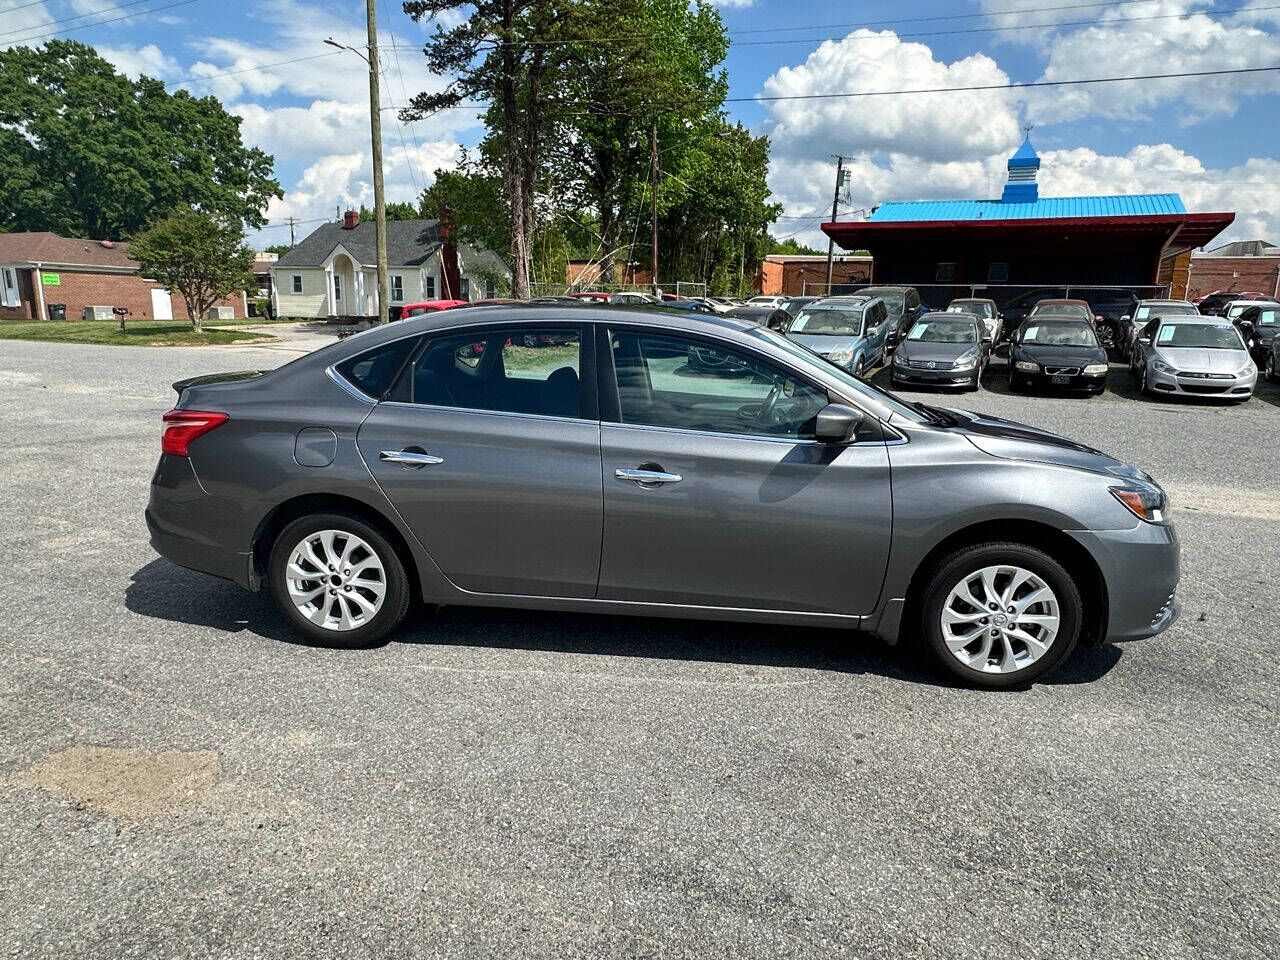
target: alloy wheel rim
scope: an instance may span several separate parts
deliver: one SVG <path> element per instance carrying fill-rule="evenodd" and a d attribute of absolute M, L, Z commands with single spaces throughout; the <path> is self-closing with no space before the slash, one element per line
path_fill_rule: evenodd
<path fill-rule="evenodd" d="M 1001 564 L 982 568 L 965 575 L 952 589 L 944 602 L 940 619 L 943 640 L 950 653 L 963 665 L 979 672 L 1009 674 L 1025 669 L 1043 658 L 1051 648 L 1060 630 L 1061 618 L 1058 598 L 1041 576 L 1017 565 Z"/>
<path fill-rule="evenodd" d="M 378 555 L 366 541 L 348 531 L 328 529 L 308 534 L 290 552 L 286 570 L 286 584 L 290 599 L 303 617 L 320 627 L 337 632 L 346 632 L 365 626 L 377 616 L 384 602 L 387 584 L 384 566 Z"/>

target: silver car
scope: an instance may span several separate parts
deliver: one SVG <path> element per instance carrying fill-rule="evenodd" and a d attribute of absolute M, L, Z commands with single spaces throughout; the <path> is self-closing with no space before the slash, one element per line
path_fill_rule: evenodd
<path fill-rule="evenodd" d="M 1240 402 L 1248 400 L 1255 388 L 1258 370 L 1238 330 L 1224 319 L 1208 316 L 1155 318 L 1137 332 L 1130 355 L 1129 370 L 1139 381 L 1142 392 L 1149 395 L 1191 396 Z"/>
<path fill-rule="evenodd" d="M 284 620 L 308 641 L 331 646 L 367 646 L 389 635 L 419 602 L 756 622 L 869 631 L 891 642 L 920 640 L 941 669 L 963 682 L 989 687 L 1023 685 L 1062 664 L 1076 646 L 1151 637 L 1176 619 L 1180 550 L 1164 493 L 1150 477 L 1117 459 L 1041 430 L 970 413 L 904 402 L 757 324 L 716 316 L 598 306 L 517 305 L 454 309 L 374 328 L 270 371 L 208 376 L 178 383 L 178 405 L 167 414 L 146 517 L 154 549 L 179 564 L 270 593 Z M 714 349 L 730 361 L 709 370 L 689 363 L 694 349 Z"/>

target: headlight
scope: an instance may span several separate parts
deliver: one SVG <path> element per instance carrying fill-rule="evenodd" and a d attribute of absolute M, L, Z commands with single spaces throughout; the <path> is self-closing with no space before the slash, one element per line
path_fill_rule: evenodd
<path fill-rule="evenodd" d="M 1090 376 L 1104 375 L 1108 373 L 1110 366 L 1106 363 L 1086 365 L 1083 370 L 1083 374 Z"/>
<path fill-rule="evenodd" d="M 977 364 L 980 355 L 977 348 L 965 352 L 954 361 L 954 368 L 959 369 L 963 369 L 971 367 Z"/>
<path fill-rule="evenodd" d="M 1250 361 L 1237 371 L 1236 376 L 1244 377 L 1256 373 L 1256 366 Z"/>
<path fill-rule="evenodd" d="M 1168 509 L 1167 496 L 1161 488 L 1153 483 L 1147 484 L 1135 480 L 1123 485 L 1110 488 L 1112 495 L 1135 515 L 1146 522 L 1161 523 L 1165 522 Z"/>
<path fill-rule="evenodd" d="M 1039 372 L 1039 367 L 1037 363 L 1026 361 L 1016 361 L 1015 367 L 1018 371 L 1034 373 Z"/>
<path fill-rule="evenodd" d="M 1176 369 L 1160 360 L 1153 360 L 1153 365 L 1156 370 L 1160 372 L 1172 375 L 1176 375 L 1178 372 Z"/>
<path fill-rule="evenodd" d="M 828 359 L 833 362 L 839 364 L 843 364 L 847 363 L 853 359 L 854 351 L 850 348 L 848 349 L 841 349 L 835 350 L 827 355 Z"/>
<path fill-rule="evenodd" d="M 893 361 L 893 365 L 895 366 L 908 367 L 909 363 L 906 357 L 899 351 L 894 354 Z"/>

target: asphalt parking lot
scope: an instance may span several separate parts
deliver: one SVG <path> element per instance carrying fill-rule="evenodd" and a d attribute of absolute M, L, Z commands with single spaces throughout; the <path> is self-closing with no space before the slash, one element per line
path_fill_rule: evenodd
<path fill-rule="evenodd" d="M 1166 635 L 1141 643 L 1078 653 L 1052 680 L 1015 693 L 984 693 L 949 686 L 911 657 L 869 638 L 822 630 L 456 609 L 425 616 L 380 649 L 344 653 L 294 644 L 264 597 L 167 564 L 149 550 L 142 513 L 173 379 L 284 362 L 287 349 L 140 349 L 0 342 L 0 521 L 5 547 L 5 611 L 0 626 L 0 955 L 19 957 L 604 957 L 1275 957 L 1280 937 L 1280 691 L 1275 652 L 1280 639 L 1280 388 L 1267 384 L 1243 407 L 1139 400 L 1121 368 L 1101 399 L 1012 396 L 996 373 L 985 390 L 944 401 L 1051 428 L 1133 461 L 1168 487 L 1184 544 L 1183 617 Z"/>

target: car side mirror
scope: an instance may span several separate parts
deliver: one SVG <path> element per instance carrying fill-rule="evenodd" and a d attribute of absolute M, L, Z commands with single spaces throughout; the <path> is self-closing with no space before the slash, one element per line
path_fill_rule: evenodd
<path fill-rule="evenodd" d="M 1237 321 L 1242 331 L 1246 331 L 1252 333 L 1254 328 L 1252 321 L 1246 319 Z"/>
<path fill-rule="evenodd" d="M 1120 319 L 1124 322 L 1128 322 L 1132 319 L 1131 315 L 1125 315 Z"/>
<path fill-rule="evenodd" d="M 840 444 L 851 441 L 865 418 L 861 411 L 845 404 L 831 403 L 821 409 L 816 416 L 815 435 L 818 442 Z"/>
<path fill-rule="evenodd" d="M 1144 335 L 1139 335 L 1137 338 L 1137 342 L 1146 345 L 1151 343 L 1151 337 Z"/>
<path fill-rule="evenodd" d="M 996 346 L 993 352 L 997 355 L 1002 356 L 1006 356 L 1010 353 L 1011 345 L 1011 341 L 1006 341 Z"/>

